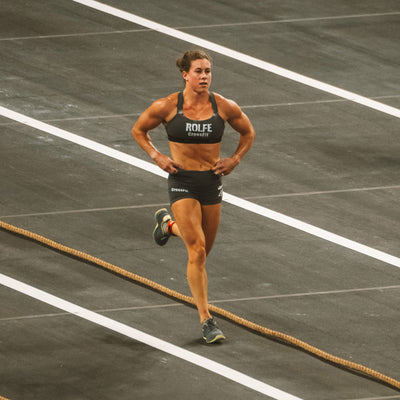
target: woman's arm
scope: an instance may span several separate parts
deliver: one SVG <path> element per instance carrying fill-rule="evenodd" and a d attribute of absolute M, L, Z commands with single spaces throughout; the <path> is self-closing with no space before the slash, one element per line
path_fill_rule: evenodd
<path fill-rule="evenodd" d="M 256 135 L 253 127 L 248 117 L 235 102 L 221 98 L 221 111 L 224 115 L 231 126 L 235 130 L 240 134 L 239 142 L 235 152 L 231 157 L 219 160 L 214 166 L 212 170 L 218 175 L 228 175 L 239 164 L 241 160 L 251 147 L 254 141 Z"/>
<path fill-rule="evenodd" d="M 177 171 L 176 167 L 180 167 L 177 163 L 169 157 L 161 153 L 152 143 L 148 132 L 164 122 L 169 113 L 169 100 L 165 98 L 156 101 L 147 109 L 142 113 L 132 129 L 132 135 L 141 148 L 147 153 L 160 168 L 169 173 L 176 173 Z"/>

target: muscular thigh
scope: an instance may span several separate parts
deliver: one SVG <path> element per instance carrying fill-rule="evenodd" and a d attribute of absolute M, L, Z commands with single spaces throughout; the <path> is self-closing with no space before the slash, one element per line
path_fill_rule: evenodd
<path fill-rule="evenodd" d="M 173 212 L 176 223 L 178 224 L 179 230 L 183 240 L 187 246 L 191 246 L 195 244 L 205 246 L 205 235 L 202 226 L 202 210 L 200 204 L 196 199 L 186 198 L 174 202 L 171 207 Z"/>
<path fill-rule="evenodd" d="M 202 206 L 202 228 L 205 235 L 206 243 L 206 254 L 208 255 L 212 248 L 217 234 L 220 218 L 221 204 L 217 204 L 213 205 L 208 205 Z"/>
<path fill-rule="evenodd" d="M 188 199 L 182 199 L 173 203 L 172 208 L 173 213 L 183 239 L 186 245 L 189 246 L 196 244 L 204 246 L 207 254 L 211 251 L 218 229 L 220 217 L 221 204 L 209 205 L 201 206 L 199 202 L 194 199 L 186 198 Z"/>

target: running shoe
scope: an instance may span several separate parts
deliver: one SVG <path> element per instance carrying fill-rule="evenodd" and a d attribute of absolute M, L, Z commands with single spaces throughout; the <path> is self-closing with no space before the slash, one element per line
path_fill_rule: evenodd
<path fill-rule="evenodd" d="M 168 231 L 168 222 L 172 219 L 166 208 L 157 210 L 154 216 L 156 223 L 153 233 L 153 237 L 156 243 L 161 246 L 164 246 L 167 242 L 171 234 Z"/>
<path fill-rule="evenodd" d="M 204 322 L 202 324 L 203 339 L 209 344 L 217 342 L 226 339 L 226 338 L 223 333 L 217 326 L 216 322 L 213 318 L 209 318 Z"/>

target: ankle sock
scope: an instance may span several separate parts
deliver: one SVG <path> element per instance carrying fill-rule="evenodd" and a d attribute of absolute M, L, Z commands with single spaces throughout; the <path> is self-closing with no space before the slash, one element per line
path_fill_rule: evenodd
<path fill-rule="evenodd" d="M 167 225 L 167 231 L 170 235 L 174 235 L 175 236 L 172 231 L 172 227 L 176 222 L 172 220 L 170 220 Z"/>

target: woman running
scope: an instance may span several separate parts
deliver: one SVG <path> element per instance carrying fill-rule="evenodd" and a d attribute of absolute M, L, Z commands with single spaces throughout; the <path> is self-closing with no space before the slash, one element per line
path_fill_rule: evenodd
<path fill-rule="evenodd" d="M 166 244 L 170 236 L 179 236 L 183 241 L 188 251 L 187 279 L 199 313 L 203 336 L 207 343 L 213 343 L 226 338 L 209 312 L 207 298 L 207 288 L 206 257 L 210 253 L 217 233 L 220 217 L 223 188 L 221 177 L 231 173 L 251 147 L 255 137 L 255 132 L 250 121 L 235 102 L 215 93 L 210 92 L 212 59 L 208 54 L 200 50 L 186 52 L 176 63 L 185 82 L 184 90 L 157 100 L 141 114 L 132 130 L 132 134 L 136 141 L 161 169 L 169 173 L 168 189 L 174 220 L 165 208 L 155 212 L 156 226 L 153 233 L 156 243 L 162 246 Z M 240 134 L 238 145 L 234 154 L 228 158 L 220 159 L 220 151 L 225 122 Z M 152 143 L 147 133 L 162 123 L 167 131 L 171 156 L 160 153 Z"/>

